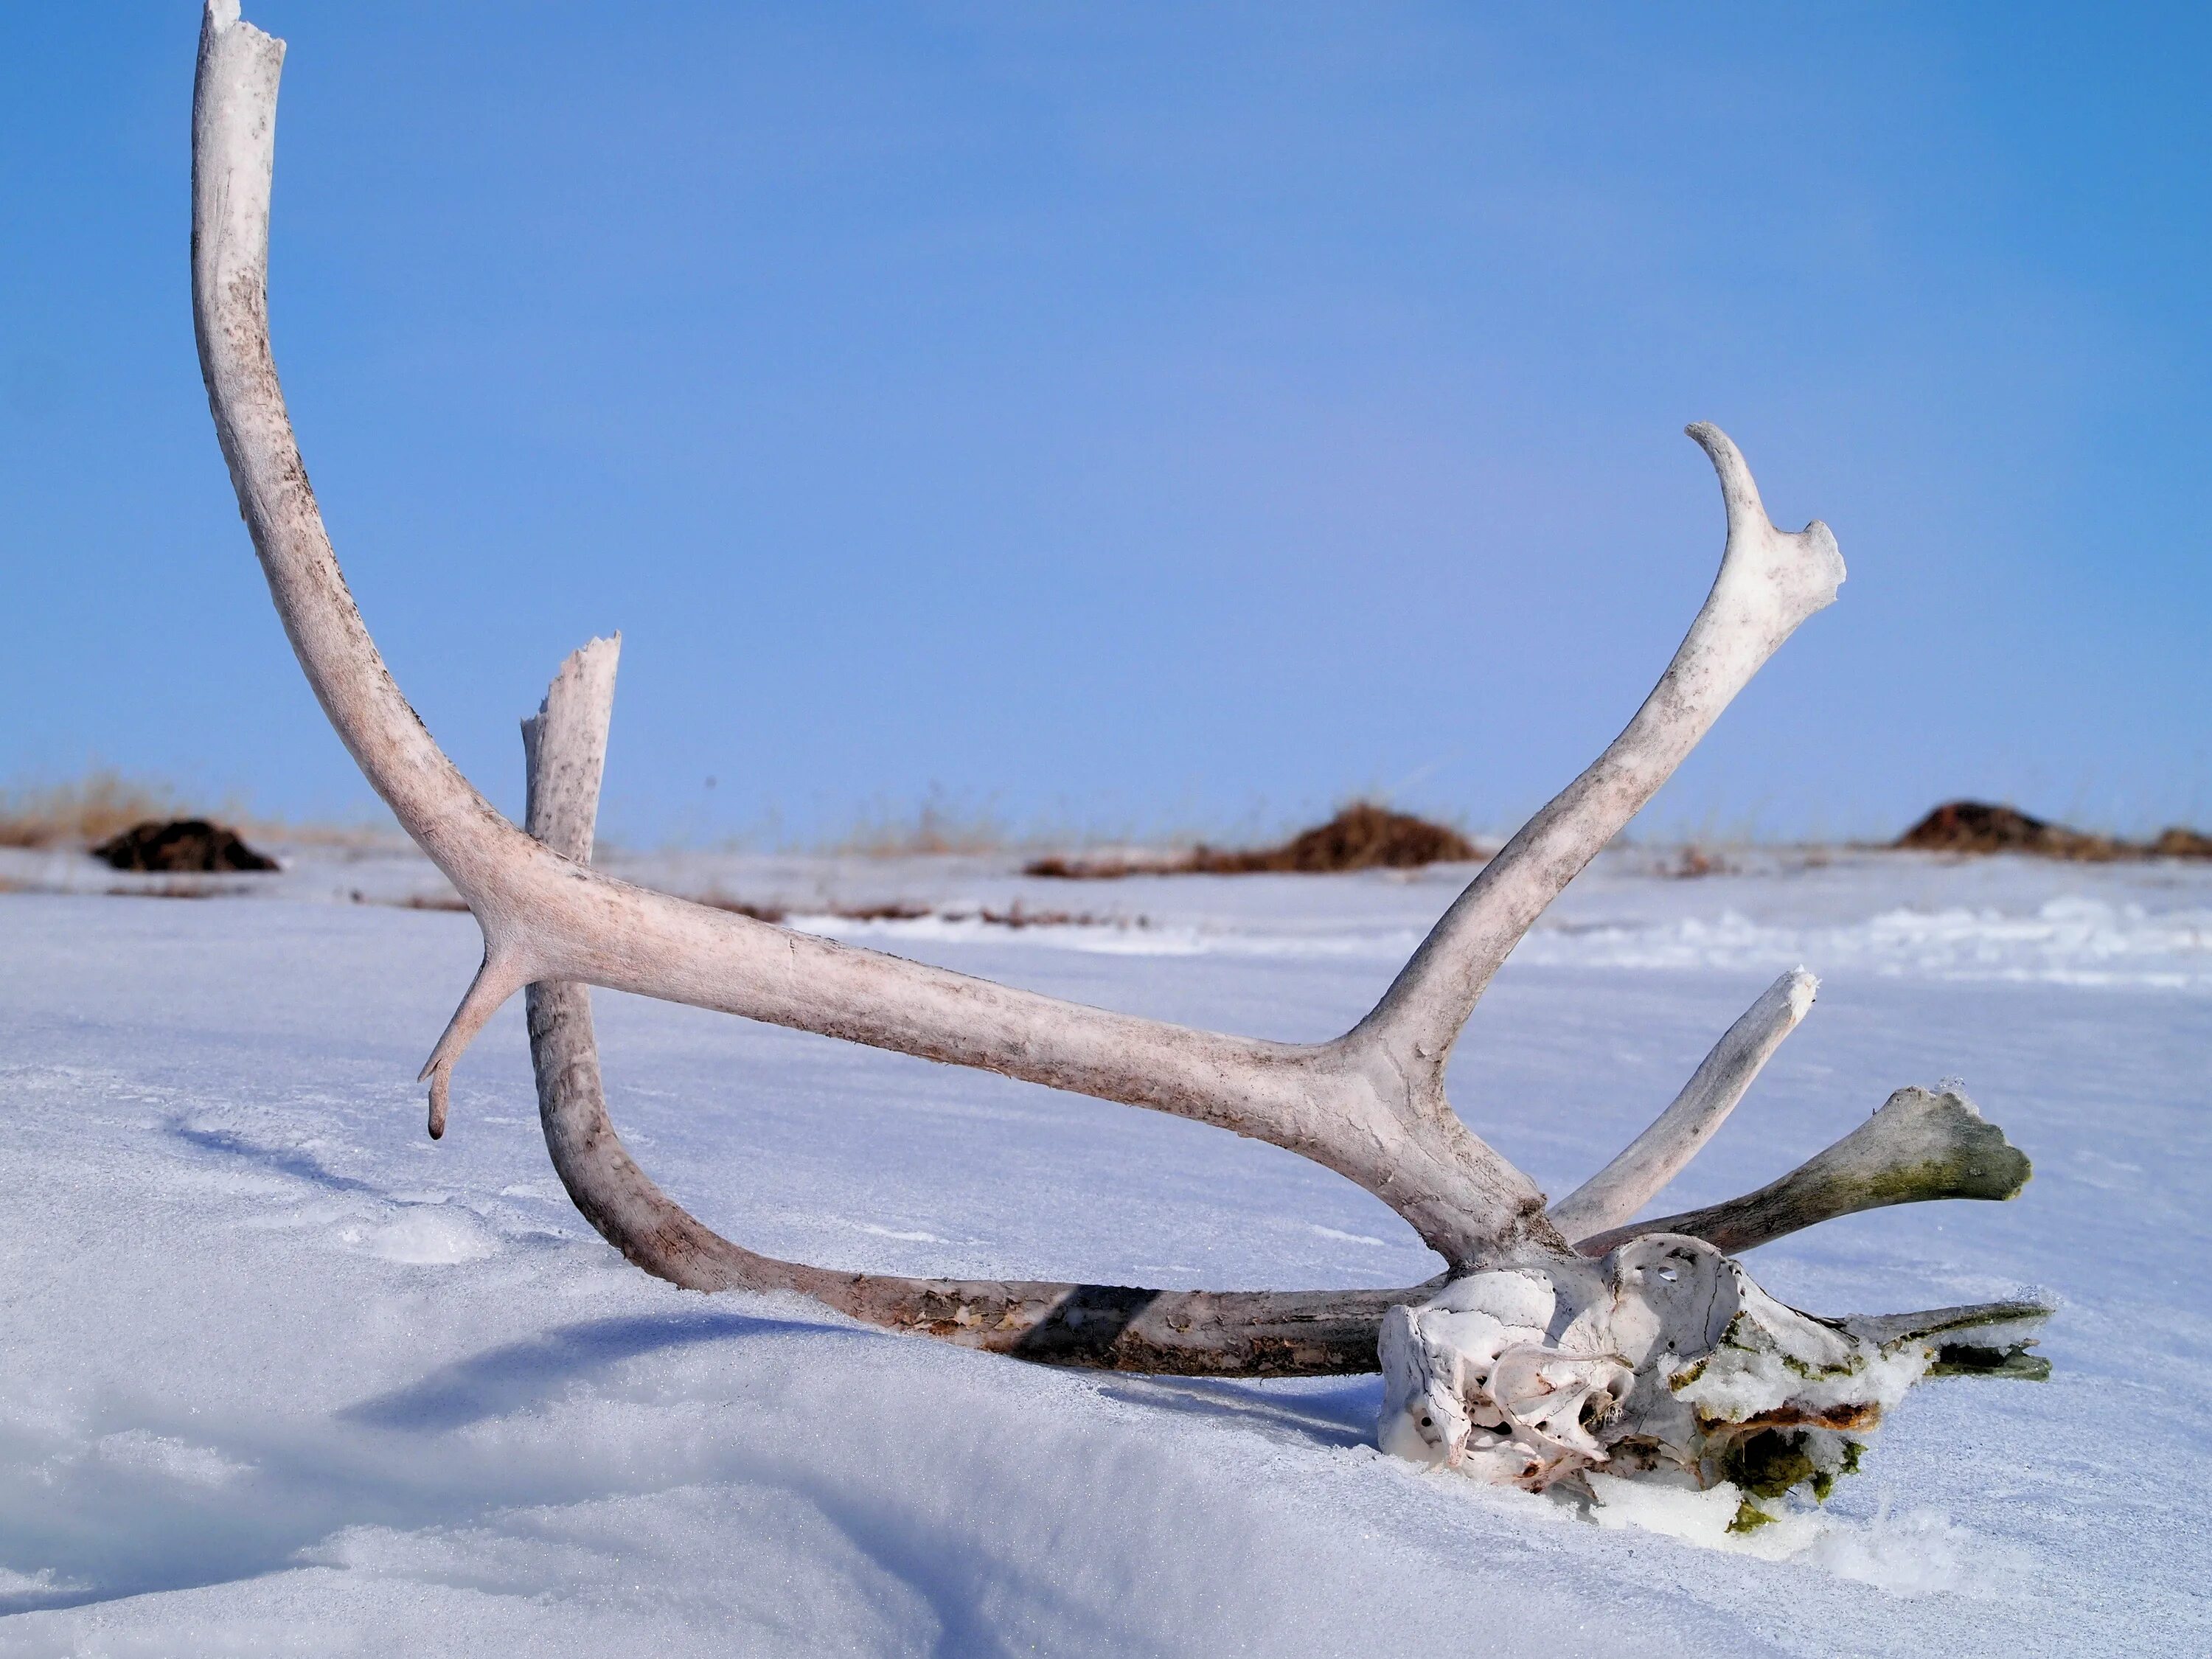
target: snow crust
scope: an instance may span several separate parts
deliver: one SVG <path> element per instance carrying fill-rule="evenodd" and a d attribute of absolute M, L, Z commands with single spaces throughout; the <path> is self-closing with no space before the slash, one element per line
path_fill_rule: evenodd
<path fill-rule="evenodd" d="M 1387 1459 L 1371 1443 L 1380 1379 L 1243 1385 L 1054 1373 L 845 1326 L 804 1302 L 678 1293 L 622 1263 L 576 1217 L 544 1163 L 519 1018 L 503 1013 L 458 1074 L 447 1139 L 427 1143 L 413 1073 L 477 960 L 468 918 L 349 900 L 417 891 L 419 863 L 301 850 L 262 896 L 185 902 L 94 896 L 112 874 L 19 855 L 89 891 L 0 894 L 0 1653 L 1284 1653 L 1424 1652 L 2141 1654 L 2212 1650 L 2206 1596 L 2212 1304 L 2190 1267 L 2212 1242 L 2212 872 L 1862 858 L 1672 882 L 1619 858 L 1578 886 L 1498 979 L 1455 1058 L 1454 1097 L 1474 1127 L 1559 1194 L 1638 1133 L 1775 970 L 1802 959 L 1824 976 L 1820 1001 L 1723 1133 L 1659 1203 L 1684 1208 L 1757 1186 L 1843 1133 L 1900 1084 L 1959 1073 L 2038 1168 L 2016 1203 L 1917 1206 L 1850 1218 L 1756 1252 L 1750 1265 L 1774 1295 L 1819 1313 L 1883 1312 L 2050 1289 L 2066 1304 L 2045 1335 L 2049 1385 L 1937 1380 L 1911 1390 L 1826 1510 L 1730 1536 L 1720 1493 L 1610 1492 L 1589 1512 Z M 1312 1164 L 1190 1123 L 605 994 L 596 999 L 613 1111 L 641 1161 L 714 1225 L 772 1252 L 870 1270 L 1231 1286 L 1414 1284 L 1436 1263 L 1388 1210 Z M 1328 1035 L 1362 1012 L 1456 884 L 1449 876 L 1041 884 L 985 862 L 699 860 L 633 869 L 665 886 L 831 910 L 884 901 L 1114 911 L 1086 929 L 822 921 L 908 954 L 1108 1006 L 1291 1039 Z M 1084 936 L 1173 933 L 1196 948 L 1098 950 Z"/>

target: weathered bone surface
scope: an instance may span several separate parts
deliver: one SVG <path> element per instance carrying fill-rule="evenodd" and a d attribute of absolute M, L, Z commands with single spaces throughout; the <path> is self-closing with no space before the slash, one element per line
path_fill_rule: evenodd
<path fill-rule="evenodd" d="M 1384 1443 L 1407 1455 L 1540 1487 L 1589 1469 L 1741 1481 L 1750 1492 L 1826 1479 L 1902 1389 L 1924 1372 L 2033 1373 L 2015 1332 L 2046 1311 L 2033 1303 L 1823 1322 L 1773 1303 L 1722 1252 L 1874 1204 L 2016 1193 L 2027 1166 L 1960 1097 L 1905 1090 L 1856 1133 L 1770 1188 L 1711 1211 L 1638 1225 L 1629 1220 L 1717 1129 L 1812 1000 L 1810 975 L 1786 975 L 1727 1033 L 1674 1103 L 1638 1140 L 1548 1215 L 1534 1184 L 1461 1122 L 1443 1088 L 1448 1056 L 1483 989 L 1539 915 L 1664 781 L 1769 656 L 1838 590 L 1844 567 L 1826 526 L 1776 529 L 1735 445 L 1711 425 L 1689 428 L 1719 477 L 1728 531 L 1719 574 L 1666 672 L 1619 738 L 1484 866 L 1364 1019 L 1334 1041 L 1300 1045 L 1198 1030 L 1047 998 L 689 903 L 610 878 L 589 864 L 618 647 L 597 640 L 568 659 L 524 736 L 531 776 L 527 833 L 498 815 L 439 749 L 393 683 L 339 572 L 287 415 L 267 332 L 267 235 L 282 44 L 240 21 L 236 0 L 208 0 L 194 96 L 192 284 L 196 333 L 217 435 L 278 613 L 311 686 L 365 775 L 469 905 L 484 935 L 484 961 L 427 1065 L 432 1135 L 444 1132 L 452 1066 L 493 1011 L 524 987 L 548 1149 L 578 1208 L 633 1262 L 688 1288 L 802 1291 L 859 1319 L 1052 1364 L 1253 1376 L 1385 1370 Z M 1438 1280 L 1397 1291 L 1167 1292 L 1120 1286 L 890 1279 L 776 1261 L 724 1240 L 670 1201 L 628 1155 L 606 1116 L 586 986 L 629 990 L 1186 1116 L 1285 1147 L 1354 1180 L 1402 1216 L 1447 1266 Z"/>
<path fill-rule="evenodd" d="M 1778 1498 L 1802 1483 L 1822 1495 L 1835 1477 L 1856 1467 L 1857 1449 L 1911 1386 L 1961 1352 L 1989 1358 L 1951 1368 L 2023 1376 L 2037 1374 L 2012 1332 L 1970 1345 L 1944 1340 L 1968 1328 L 2032 1324 L 2048 1310 L 2031 1303 L 1873 1319 L 1820 1320 L 1776 1302 L 1714 1245 L 1682 1234 L 1648 1233 L 1625 1243 L 1586 1277 L 1512 1268 L 1459 1278 L 1423 1305 L 1394 1307 L 1384 1321 L 1381 1352 L 1387 1391 L 1378 1438 L 1394 1454 L 1538 1491 L 1594 1468 L 1613 1475 L 1662 1474 L 1707 1488 L 1729 1480 L 1751 1499 Z"/>
<path fill-rule="evenodd" d="M 1533 1267 L 1396 1291 L 1214 1293 L 1029 1282 L 955 1281 L 841 1273 L 762 1255 L 722 1238 L 668 1199 L 631 1159 L 606 1115 L 586 988 L 556 983 L 529 988 L 529 1026 L 544 1130 L 556 1168 L 580 1212 L 638 1267 L 691 1290 L 799 1291 L 866 1322 L 931 1334 L 968 1346 L 1062 1364 L 1178 1373 L 1285 1376 L 1370 1370 L 1380 1351 L 1393 1395 L 1381 1421 L 1386 1447 L 1423 1460 L 1431 1455 L 1404 1407 L 1418 1391 L 1433 1413 L 1460 1398 L 1480 1432 L 1470 1446 L 1460 1427 L 1444 1460 L 1473 1474 L 1537 1484 L 1607 1460 L 1580 1420 L 1626 1393 L 1619 1361 L 1590 1346 L 1593 1315 L 1555 1348 L 1547 1339 L 1562 1282 L 1591 1307 L 1589 1269 Z M 619 641 L 595 639 L 564 662 L 537 715 L 524 722 L 529 831 L 565 855 L 588 861 L 611 711 Z M 1810 1001 L 1810 976 L 1799 970 L 1784 975 L 1727 1035 L 1645 1144 L 1692 1100 L 1705 1133 Z M 2039 1308 L 2008 1304 L 1845 1322 L 1877 1348 L 1972 1325 L 2014 1324 L 2039 1316 Z M 1954 1370 L 2024 1374 L 2016 1346 L 1984 1334 L 1960 1349 Z M 1468 1328 L 1495 1335 L 1471 1364 L 1466 1359 Z M 1422 1364 L 1454 1380 L 1418 1390 L 1412 1380 Z M 1674 1351 L 1695 1350 L 1692 1334 L 1673 1343 Z M 1428 1332 L 1425 1346 L 1408 1346 L 1416 1328 Z"/>
<path fill-rule="evenodd" d="M 1585 1255 L 1600 1255 L 1638 1233 L 1676 1232 L 1695 1235 L 1730 1253 L 1742 1252 L 1827 1219 L 1895 1204 L 1946 1199 L 2009 1200 L 2018 1194 L 2032 1174 L 2029 1160 L 1955 1088 L 1938 1092 L 1911 1086 L 1896 1091 L 1866 1122 L 1784 1176 L 1757 1191 L 1708 1208 L 1618 1228 L 1581 1239 L 1577 1246 Z"/>
<path fill-rule="evenodd" d="M 1802 966 L 1781 976 L 1722 1038 L 1663 1115 L 1601 1171 L 1547 1212 L 1553 1222 L 1570 1239 L 1581 1239 L 1624 1223 L 1669 1182 L 1726 1121 L 1769 1057 L 1811 1008 L 1819 981 Z"/>
<path fill-rule="evenodd" d="M 574 1202 L 597 1230 L 641 1268 L 690 1290 L 800 1292 L 866 1322 L 927 1334 L 959 1345 L 1057 1364 L 1164 1373 L 1291 1376 L 1372 1370 L 1382 1317 L 1393 1304 L 1425 1297 L 1443 1283 L 1395 1291 L 1222 1293 L 1042 1282 L 957 1281 L 843 1273 L 759 1255 L 721 1237 L 668 1198 L 630 1157 L 607 1115 L 586 987 L 555 981 L 527 988 L 527 1019 L 543 1124 L 553 1164 Z M 592 640 L 562 664 L 538 714 L 524 722 L 529 832 L 568 858 L 589 861 L 611 710 L 619 641 Z"/>

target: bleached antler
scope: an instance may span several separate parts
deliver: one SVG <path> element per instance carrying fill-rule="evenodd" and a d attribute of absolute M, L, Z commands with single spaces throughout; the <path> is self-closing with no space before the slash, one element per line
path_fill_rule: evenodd
<path fill-rule="evenodd" d="M 265 276 L 275 102 L 283 46 L 240 21 L 230 0 L 211 0 L 205 20 L 195 114 L 193 289 L 198 341 L 217 432 L 277 609 L 311 684 L 365 775 L 470 907 L 486 939 L 483 963 L 428 1063 L 433 1133 L 442 1133 L 451 1067 L 498 1005 L 531 981 L 578 981 L 727 1012 L 1207 1121 L 1313 1158 L 1383 1199 L 1454 1266 L 1492 1257 L 1526 1237 L 1560 1249 L 1535 1187 L 1465 1127 L 1443 1100 L 1444 1054 L 1490 975 L 1545 905 L 1667 777 L 1741 685 L 1804 616 L 1832 598 L 1842 566 L 1824 526 L 1789 537 L 1768 526 L 1741 455 L 1715 428 L 1692 428 L 1720 472 L 1730 526 L 1720 574 L 1681 649 L 1637 718 L 1602 757 L 1510 843 L 1444 918 L 1369 1020 L 1335 1042 L 1301 1046 L 1210 1033 L 1075 1005 L 804 934 L 634 887 L 559 856 L 500 817 L 439 749 L 392 681 L 339 572 L 289 422 L 268 340 Z"/>
<path fill-rule="evenodd" d="M 1686 428 L 1711 459 L 1722 486 L 1729 530 L 1721 568 L 1711 592 L 1664 675 L 1626 728 L 1586 771 L 1529 821 L 1488 864 L 1431 932 L 1354 1037 L 1389 1047 L 1408 1063 L 1437 1071 L 1491 979 L 1537 917 L 1672 775 L 1734 697 L 1805 619 L 1832 602 L 1846 573 L 1832 534 L 1817 520 L 1798 532 L 1781 532 L 1770 522 L 1747 466 L 1735 444 L 1716 427 L 1700 422 Z"/>
<path fill-rule="evenodd" d="M 574 983 L 536 983 L 527 989 L 527 1018 L 543 1123 L 554 1166 L 580 1212 L 636 1266 L 689 1290 L 795 1291 L 866 1322 L 926 1334 L 970 1347 L 1060 1364 L 1164 1373 L 1293 1376 L 1373 1370 L 1380 1321 L 1389 1306 L 1431 1295 L 1442 1284 L 1389 1291 L 1222 1293 L 1042 1282 L 939 1280 L 835 1271 L 765 1256 L 722 1238 L 668 1198 L 630 1157 L 606 1115 L 587 989 Z M 524 722 L 530 834 L 580 865 L 589 861 L 612 698 L 619 641 L 602 638 L 574 653 L 554 679 L 538 715 Z"/>
<path fill-rule="evenodd" d="M 2021 1193 L 2031 1174 L 2029 1160 L 1955 1088 L 1937 1092 L 1910 1086 L 1894 1092 L 1865 1122 L 1794 1170 L 1758 1191 L 1710 1207 L 1585 1235 L 1571 1227 L 1582 1254 L 1595 1258 L 1642 1233 L 1680 1233 L 1701 1237 L 1729 1254 L 1738 1254 L 1824 1221 L 1875 1208 L 1944 1199 L 2008 1200 Z"/>
<path fill-rule="evenodd" d="M 1783 975 L 1724 1035 L 1664 1114 L 1599 1173 L 1549 1209 L 1550 1218 L 1568 1238 L 1579 1240 L 1625 1222 L 1669 1182 L 1725 1121 L 1775 1049 L 1810 1011 L 1819 981 L 1802 967 Z"/>
<path fill-rule="evenodd" d="M 365 775 L 466 902 L 484 934 L 484 961 L 428 1062 L 431 1134 L 443 1132 L 452 1066 L 493 1011 L 524 986 L 548 1147 L 579 1209 L 639 1266 L 692 1289 L 799 1290 L 857 1317 L 1050 1363 L 1261 1375 L 1363 1370 L 1392 1367 L 1386 1444 L 1434 1444 L 1433 1421 L 1457 1421 L 1455 1462 L 1481 1428 L 1481 1466 L 1540 1485 L 1621 1451 L 1689 1468 L 1798 1407 L 1785 1376 L 1768 1415 L 1735 1423 L 1690 1412 L 1673 1360 L 1704 1352 L 1739 1369 L 1784 1354 L 1862 1430 L 1887 1398 L 1861 1395 L 1934 1362 L 1936 1334 L 1981 1316 L 1975 1310 L 1844 1325 L 1782 1309 L 1694 1231 L 1747 1241 L 1869 1202 L 1958 1194 L 1960 1183 L 1899 1178 L 1899 1115 L 1726 1212 L 1620 1228 L 1714 1132 L 1810 1000 L 1810 975 L 1787 975 L 1729 1032 L 1659 1122 L 1548 1218 L 1536 1187 L 1459 1121 L 1443 1091 L 1448 1054 L 1486 986 L 1545 907 L 1662 784 L 1747 680 L 1805 618 L 1833 599 L 1844 567 L 1824 525 L 1786 533 L 1770 524 L 1742 456 L 1714 427 L 1689 428 L 1719 474 L 1729 529 L 1718 578 L 1656 689 L 1604 755 L 1509 842 L 1446 914 L 1367 1018 L 1334 1042 L 1299 1045 L 1212 1033 L 1073 1004 L 811 936 L 629 885 L 589 863 L 617 646 L 596 641 L 568 661 L 526 733 L 531 773 L 528 834 L 498 815 L 439 749 L 393 683 L 338 569 L 289 422 L 269 343 L 265 264 L 281 43 L 240 21 L 236 0 L 208 0 L 194 102 L 192 297 L 199 352 L 218 436 L 276 608 L 309 682 Z M 1168 1292 L 1114 1286 L 923 1280 L 847 1273 L 767 1258 L 720 1238 L 668 1200 L 626 1153 L 605 1115 L 585 985 L 636 992 L 1192 1118 L 1286 1148 L 1347 1176 L 1394 1208 L 1448 1264 L 1447 1279 L 1396 1291 Z M 1593 1264 L 1567 1242 L 1586 1228 L 1628 1241 Z M 1722 1332 L 1706 1327 L 1722 1306 L 1742 1310 Z"/>

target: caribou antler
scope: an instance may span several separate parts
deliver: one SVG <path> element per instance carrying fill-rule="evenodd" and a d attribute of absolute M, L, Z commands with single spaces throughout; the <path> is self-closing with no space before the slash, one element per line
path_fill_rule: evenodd
<path fill-rule="evenodd" d="M 1727 1437 L 1669 1365 L 1698 1354 L 1739 1372 L 1780 1352 L 1790 1365 L 1728 1399 L 1774 1396 L 1759 1425 L 1799 1407 L 1790 1376 L 1813 1377 L 1855 1433 L 1936 1355 L 1932 1324 L 1818 1322 L 1770 1302 L 1683 1217 L 1589 1262 L 1568 1237 L 1621 1226 L 1705 1143 L 1810 1003 L 1810 975 L 1786 975 L 1730 1031 L 1653 1129 L 1548 1217 L 1536 1187 L 1460 1121 L 1443 1089 L 1449 1053 L 1487 983 L 1544 908 L 1653 794 L 1771 654 L 1835 593 L 1844 570 L 1825 525 L 1785 533 L 1770 523 L 1741 453 L 1713 426 L 1690 427 L 1720 477 L 1728 530 L 1719 574 L 1675 657 L 1625 732 L 1481 870 L 1364 1021 L 1334 1042 L 1296 1045 L 1213 1033 L 1069 1003 L 805 934 L 633 886 L 592 868 L 589 856 L 617 647 L 599 640 L 569 659 L 525 734 L 531 775 L 527 834 L 495 812 L 441 750 L 393 683 L 340 574 L 289 425 L 268 340 L 265 261 L 281 42 L 240 21 L 236 0 L 208 0 L 194 104 L 192 268 L 196 335 L 218 436 L 276 606 L 311 686 L 367 778 L 468 905 L 483 933 L 483 963 L 428 1062 L 431 1134 L 442 1133 L 452 1067 L 494 1010 L 524 986 L 548 1147 L 579 1209 L 638 1265 L 692 1289 L 799 1290 L 856 1317 L 1053 1363 L 1260 1375 L 1376 1369 L 1391 1372 L 1385 1443 L 1439 1447 L 1503 1477 L 1543 1484 L 1633 1446 L 1635 1466 L 1698 1467 L 1727 1454 Z M 1352 1179 L 1400 1213 L 1446 1262 L 1449 1280 L 1396 1291 L 1166 1292 L 1107 1286 L 923 1280 L 844 1273 L 758 1255 L 718 1237 L 670 1201 L 627 1155 L 605 1113 L 586 985 L 635 992 L 1188 1117 L 1291 1150 Z M 1852 1206 L 1881 1171 L 1855 1152 L 1781 1208 L 1800 1220 Z M 1724 1304 L 1741 1317 L 1707 1328 Z"/>
<path fill-rule="evenodd" d="M 1018 1281 L 957 1281 L 847 1273 L 766 1257 L 722 1238 L 668 1198 L 630 1157 L 606 1115 L 586 988 L 557 981 L 529 987 L 526 1012 L 543 1123 L 554 1166 L 580 1212 L 637 1267 L 689 1290 L 798 1291 L 866 1322 L 931 1334 L 966 1346 L 1054 1364 L 1162 1373 L 1296 1376 L 1373 1370 L 1381 1321 L 1389 1306 L 1432 1294 L 1443 1282 L 1397 1291 L 1218 1293 Z M 574 653 L 553 680 L 538 714 L 523 723 L 528 781 L 526 825 L 531 835 L 579 864 L 589 862 L 619 644 L 603 638 Z"/>
<path fill-rule="evenodd" d="M 1443 1068 L 1450 1045 L 1498 964 L 1544 908 L 1659 787 L 1733 696 L 1803 618 L 1832 600 L 1843 566 L 1825 526 L 1788 535 L 1769 525 L 1741 454 L 1715 428 L 1691 428 L 1720 473 L 1729 529 L 1720 573 L 1685 642 L 1636 719 L 1601 758 L 1509 843 L 1443 918 L 1371 1015 L 1338 1041 L 1301 1046 L 1215 1034 L 1072 1004 L 788 930 L 637 888 L 561 856 L 501 817 L 441 750 L 393 683 L 340 574 L 289 425 L 268 342 L 264 272 L 280 43 L 237 21 L 229 0 L 210 0 L 195 107 L 194 295 L 199 348 L 219 437 L 277 609 L 311 684 L 366 776 L 476 915 L 486 940 L 483 963 L 424 1069 L 432 1085 L 432 1133 L 442 1132 L 447 1082 L 459 1054 L 499 1005 L 531 981 L 574 981 L 700 1006 L 1207 1121 L 1312 1158 L 1382 1198 L 1454 1267 L 1490 1259 L 1528 1237 L 1563 1249 L 1534 1185 L 1465 1127 L 1444 1102 Z"/>
<path fill-rule="evenodd" d="M 1740 1253 L 1828 1219 L 1897 1204 L 1956 1198 L 2003 1201 L 2017 1195 L 2031 1176 L 2029 1160 L 1956 1088 L 1936 1092 L 1911 1086 L 1894 1092 L 1865 1122 L 1796 1170 L 1756 1192 L 1703 1209 L 1585 1235 L 1563 1221 L 1585 1256 L 1601 1256 L 1632 1237 L 1652 1232 L 1685 1233 L 1702 1237 L 1729 1254 Z"/>

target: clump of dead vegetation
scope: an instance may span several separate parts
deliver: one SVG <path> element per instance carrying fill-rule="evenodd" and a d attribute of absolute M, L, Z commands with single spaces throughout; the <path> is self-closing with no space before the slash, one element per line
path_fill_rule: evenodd
<path fill-rule="evenodd" d="M 270 872 L 280 868 L 276 861 L 249 846 L 235 830 L 200 818 L 141 821 L 92 848 L 92 854 L 118 871 L 155 873 L 228 873 Z"/>
<path fill-rule="evenodd" d="M 1254 849 L 1220 849 L 1201 844 L 1185 854 L 1165 858 L 1087 860 L 1052 855 L 1025 865 L 1025 876 L 1073 879 L 1111 879 L 1137 875 L 1286 873 L 1338 873 L 1380 868 L 1410 869 L 1434 863 L 1477 861 L 1486 854 L 1456 830 L 1366 801 L 1356 801 L 1326 823 L 1310 829 L 1274 847 Z"/>
<path fill-rule="evenodd" d="M 40 787 L 0 790 L 0 846 L 39 848 L 103 842 L 139 823 L 174 814 L 176 802 L 167 787 L 131 779 L 111 770 L 97 769 L 74 781 Z"/>
<path fill-rule="evenodd" d="M 2011 806 L 1960 799 L 1937 806 L 1892 844 L 1900 849 L 1975 854 L 2015 853 L 2075 861 L 2105 862 L 2160 857 L 2212 859 L 2212 836 L 2179 826 L 2167 829 L 2149 842 L 2139 842 L 2078 830 L 2031 816 Z"/>
<path fill-rule="evenodd" d="M 826 850 L 872 858 L 989 854 L 1005 848 L 1013 837 L 1007 823 L 991 803 L 975 805 L 957 800 L 940 787 L 933 785 L 922 803 L 908 811 L 879 805 L 869 809 L 846 835 L 834 842 Z"/>

